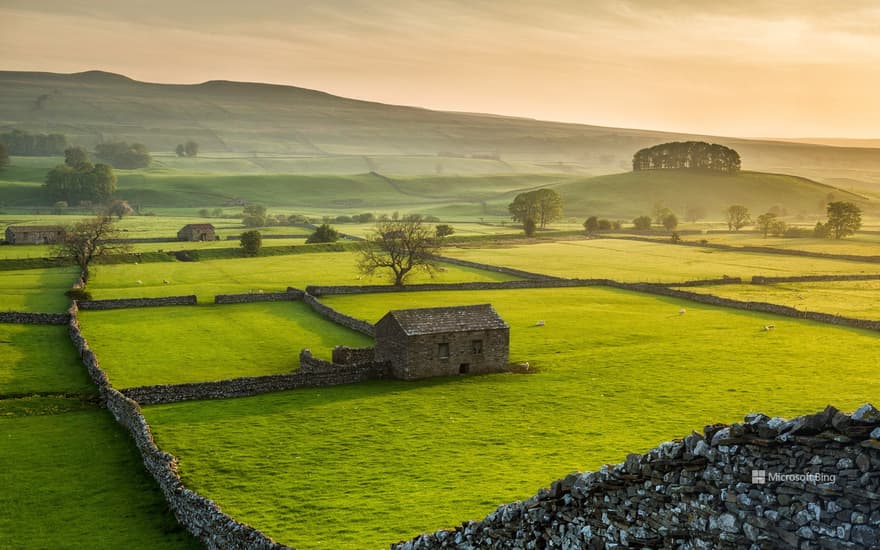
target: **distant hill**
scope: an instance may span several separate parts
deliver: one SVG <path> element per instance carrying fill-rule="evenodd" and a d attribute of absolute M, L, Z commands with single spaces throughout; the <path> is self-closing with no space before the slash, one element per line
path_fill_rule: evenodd
<path fill-rule="evenodd" d="M 137 82 L 121 75 L 95 71 L 67 75 L 63 74 L 0 71 L 0 129 L 63 132 L 73 141 L 90 147 L 101 141 L 118 139 L 143 142 L 154 152 L 172 152 L 176 144 L 192 138 L 200 143 L 203 157 L 234 158 L 251 172 L 306 171 L 334 171 L 338 165 L 341 173 L 361 173 L 377 169 L 399 174 L 436 173 L 568 172 L 594 175 L 629 170 L 634 151 L 660 142 L 693 139 L 720 143 L 738 150 L 745 169 L 798 174 L 819 179 L 834 178 L 854 189 L 880 189 L 880 149 L 842 147 L 718 137 L 559 123 L 493 115 L 443 112 L 348 99 L 313 90 L 279 85 L 216 81 L 193 85 L 174 85 Z M 295 169 L 285 170 L 285 159 L 295 161 Z"/>

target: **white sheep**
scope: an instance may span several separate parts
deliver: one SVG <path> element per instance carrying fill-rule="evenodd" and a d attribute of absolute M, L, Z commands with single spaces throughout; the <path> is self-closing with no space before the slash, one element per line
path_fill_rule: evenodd
<path fill-rule="evenodd" d="M 137 280 L 136 283 L 137 285 L 141 285 L 144 283 L 140 280 Z"/>
<path fill-rule="evenodd" d="M 680 315 L 684 315 L 686 313 L 686 309 L 685 308 L 681 308 L 678 313 Z"/>
<path fill-rule="evenodd" d="M 170 284 L 170 282 L 166 279 L 164 279 L 163 282 L 163 284 L 168 285 L 166 284 Z"/>
<path fill-rule="evenodd" d="M 770 331 L 775 329 L 775 325 L 771 324 L 767 324 L 769 325 L 765 325 L 762 329 L 764 331 Z"/>
<path fill-rule="evenodd" d="M 543 320 L 538 320 L 535 325 L 536 326 L 545 326 L 545 321 Z"/>

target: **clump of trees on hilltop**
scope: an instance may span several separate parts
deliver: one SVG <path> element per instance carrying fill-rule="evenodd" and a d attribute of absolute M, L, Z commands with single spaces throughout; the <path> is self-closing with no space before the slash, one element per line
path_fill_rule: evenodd
<path fill-rule="evenodd" d="M 739 172 L 741 165 L 741 159 L 739 153 L 735 150 L 722 145 L 698 141 L 674 142 L 661 144 L 642 149 L 635 153 L 632 164 L 634 171 L 665 169 L 683 169 L 708 170 L 732 174 Z"/>

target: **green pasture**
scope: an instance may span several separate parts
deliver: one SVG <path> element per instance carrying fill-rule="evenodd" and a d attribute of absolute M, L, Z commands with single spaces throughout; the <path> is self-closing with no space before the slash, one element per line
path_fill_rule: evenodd
<path fill-rule="evenodd" d="M 754 410 L 785 417 L 817 411 L 830 402 L 847 411 L 876 398 L 880 389 L 875 366 L 880 363 L 878 334 L 610 289 L 590 288 L 354 295 L 324 298 L 329 305 L 373 322 L 390 309 L 490 302 L 511 326 L 511 361 L 528 361 L 534 374 L 506 374 L 438 379 L 415 382 L 389 381 L 279 393 L 234 400 L 195 402 L 146 407 L 145 413 L 161 448 L 180 457 L 180 471 L 189 486 L 219 503 L 230 514 L 297 548 L 379 549 L 395 541 L 486 515 L 499 504 L 531 496 L 541 487 L 575 470 L 593 470 L 720 420 L 731 422 Z M 759 330 L 770 321 L 778 327 L 772 333 Z"/>
<path fill-rule="evenodd" d="M 145 472 L 141 458 L 130 438 L 105 410 L 88 410 L 45 416 L 0 417 L 0 522 L 0 548 L 59 548 L 82 549 L 105 548 L 199 548 L 198 542 L 178 526 L 154 480 Z"/>
<path fill-rule="evenodd" d="M 780 283 L 761 285 L 724 285 L 689 288 L 688 290 L 739 300 L 768 302 L 788 306 L 803 311 L 811 311 L 870 320 L 880 320 L 880 281 L 846 281 L 795 283 Z"/>
<path fill-rule="evenodd" d="M 568 278 L 606 278 L 629 282 L 671 282 L 715 278 L 724 276 L 749 278 L 754 275 L 781 276 L 820 274 L 852 274 L 880 272 L 880 264 L 874 263 L 701 248 L 671 244 L 610 239 L 580 239 L 532 244 L 504 246 L 499 245 L 493 248 L 447 248 L 442 253 L 447 256 Z"/>
<path fill-rule="evenodd" d="M 37 393 L 83 393 L 92 394 L 96 391 L 68 337 L 66 326 L 26 325 L 0 323 L 0 395 L 17 395 Z"/>
<path fill-rule="evenodd" d="M 329 360 L 332 348 L 338 344 L 361 348 L 372 344 L 371 339 L 327 320 L 315 313 L 303 302 L 271 302 L 267 303 L 200 306 L 187 306 L 80 312 L 81 328 L 115 387 L 120 388 L 147 385 L 209 381 L 247 376 L 287 373 L 299 369 L 300 349 L 309 348 L 316 356 Z"/>
<path fill-rule="evenodd" d="M 6 271 L 0 270 L 0 310 L 28 311 L 33 312 L 63 312 L 69 306 L 69 299 L 65 297 L 64 292 L 71 288 L 79 273 L 75 267 L 58 268 L 31 269 L 15 271 Z"/>
<path fill-rule="evenodd" d="M 280 291 L 289 287 L 303 288 L 308 284 L 328 285 L 390 284 L 386 276 L 365 277 L 358 273 L 356 262 L 358 257 L 352 252 L 332 252 L 208 261 L 101 265 L 94 268 L 89 283 L 89 289 L 95 299 L 166 296 L 196 294 L 201 302 L 211 302 L 216 294 Z M 418 273 L 411 278 L 413 283 L 511 280 L 509 276 L 486 271 L 443 264 L 444 270 L 431 279 L 426 273 Z"/>
<path fill-rule="evenodd" d="M 758 246 L 785 249 L 801 250 L 831 254 L 861 255 L 868 256 L 880 256 L 880 234 L 859 232 L 853 236 L 838 240 L 832 239 L 763 237 L 756 232 L 735 233 L 710 233 L 698 236 L 687 236 L 682 240 L 691 241 L 698 241 L 705 240 L 711 243 L 725 244 L 735 246 Z"/>

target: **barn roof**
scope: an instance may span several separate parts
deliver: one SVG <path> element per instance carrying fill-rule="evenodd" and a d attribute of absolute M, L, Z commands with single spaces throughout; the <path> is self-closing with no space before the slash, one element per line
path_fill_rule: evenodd
<path fill-rule="evenodd" d="M 408 335 L 418 335 L 467 331 L 504 329 L 509 327 L 489 303 L 480 305 L 393 310 L 386 314 L 378 323 L 382 323 L 388 320 L 394 320 L 403 330 Z"/>
<path fill-rule="evenodd" d="M 55 225 L 43 225 L 41 226 L 35 225 L 31 226 L 8 226 L 7 229 L 16 232 L 62 232 L 66 230 L 63 226 Z"/>
<path fill-rule="evenodd" d="M 188 224 L 184 226 L 181 230 L 191 229 L 202 230 L 214 230 L 214 226 L 209 223 L 199 223 L 197 224 Z"/>

